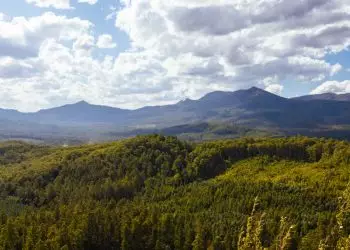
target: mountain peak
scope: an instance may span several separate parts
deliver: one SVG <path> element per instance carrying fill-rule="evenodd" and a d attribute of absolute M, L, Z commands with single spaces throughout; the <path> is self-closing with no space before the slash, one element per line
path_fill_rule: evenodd
<path fill-rule="evenodd" d="M 82 100 L 78 102 L 73 105 L 91 105 L 89 103 L 84 100 Z"/>
<path fill-rule="evenodd" d="M 181 104 L 188 103 L 192 101 L 190 98 L 185 98 L 181 100 L 176 104 Z"/>
<path fill-rule="evenodd" d="M 250 89 L 242 90 L 249 93 L 260 94 L 258 93 L 265 94 L 269 94 L 273 95 L 273 94 L 263 89 L 253 86 L 254 87 L 248 88 Z"/>
<path fill-rule="evenodd" d="M 251 91 L 263 91 L 263 90 L 257 87 L 254 86 L 248 89 L 246 90 Z"/>

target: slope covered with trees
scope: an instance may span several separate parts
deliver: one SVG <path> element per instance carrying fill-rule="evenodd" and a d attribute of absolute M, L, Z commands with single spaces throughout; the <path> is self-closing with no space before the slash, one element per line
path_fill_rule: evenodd
<path fill-rule="evenodd" d="M 202 123 L 184 124 L 176 126 L 159 129 L 140 129 L 128 130 L 120 132 L 115 132 L 107 133 L 106 135 L 112 138 L 122 138 L 133 137 L 139 135 L 159 134 L 167 136 L 175 136 L 180 139 L 183 140 L 196 142 L 223 139 L 231 139 L 245 137 L 264 137 L 281 136 L 282 134 L 281 132 L 274 130 L 252 129 L 248 127 L 240 126 L 230 122 L 223 123 L 219 122 L 204 122 Z"/>
<path fill-rule="evenodd" d="M 347 249 L 350 245 L 350 190 L 348 186 L 350 173 L 350 144 L 342 141 L 296 137 L 290 138 L 225 140 L 195 144 L 190 144 L 171 137 L 153 135 L 137 137 L 117 142 L 66 148 L 48 148 L 13 142 L 0 146 L 0 249 L 266 249 Z"/>

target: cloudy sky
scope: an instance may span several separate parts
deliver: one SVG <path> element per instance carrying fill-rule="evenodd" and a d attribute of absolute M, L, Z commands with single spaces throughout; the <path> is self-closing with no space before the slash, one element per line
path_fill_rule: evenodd
<path fill-rule="evenodd" d="M 91 103 L 127 108 L 136 108 L 147 105 L 159 105 L 173 103 L 185 98 L 198 98 L 211 91 L 218 90 L 234 90 L 256 86 L 286 97 L 315 93 L 331 92 L 340 93 L 350 92 L 350 0 L 151 0 L 0 0 L 0 107 L 29 111 L 85 100 Z"/>

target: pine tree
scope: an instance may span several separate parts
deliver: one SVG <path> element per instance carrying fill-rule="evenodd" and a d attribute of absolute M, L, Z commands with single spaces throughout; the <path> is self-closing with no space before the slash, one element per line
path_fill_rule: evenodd
<path fill-rule="evenodd" d="M 0 240 L 2 248 L 8 250 L 14 250 L 22 248 L 19 244 L 20 242 L 20 238 L 18 233 L 12 220 L 8 220 L 0 235 L 2 236 Z"/>

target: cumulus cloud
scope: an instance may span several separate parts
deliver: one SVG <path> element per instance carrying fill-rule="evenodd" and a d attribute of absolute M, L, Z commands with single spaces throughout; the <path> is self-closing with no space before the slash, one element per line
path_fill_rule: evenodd
<path fill-rule="evenodd" d="M 274 94 L 280 95 L 282 92 L 284 87 L 282 85 L 278 84 L 272 84 L 268 86 L 265 89 L 265 90 Z"/>
<path fill-rule="evenodd" d="M 4 57 L 0 58 L 0 78 L 14 78 L 12 77 L 20 78 L 24 78 L 31 77 L 37 74 L 44 69 L 44 67 L 41 63 L 36 60 L 29 61 L 21 60 L 14 60 L 13 58 L 7 57 Z"/>
<path fill-rule="evenodd" d="M 168 70 L 168 77 L 177 77 L 181 79 L 202 78 L 203 85 L 214 87 L 213 80 L 217 79 L 217 87 L 225 89 L 229 86 L 233 90 L 246 85 L 255 85 L 260 83 L 262 79 L 278 76 L 279 82 L 264 87 L 268 90 L 275 93 L 280 93 L 283 88 L 282 82 L 287 78 L 292 79 L 296 82 L 318 82 L 335 75 L 342 69 L 342 65 L 326 63 L 325 56 L 329 53 L 337 53 L 349 47 L 350 43 L 350 12 L 345 9 L 350 5 L 346 0 L 323 0 L 301 1 L 277 0 L 264 0 L 257 2 L 253 0 L 227 0 L 223 1 L 205 0 L 177 0 L 165 3 L 159 0 L 152 0 L 128 1 L 124 0 L 124 7 L 117 15 L 116 26 L 129 34 L 135 50 L 156 51 L 160 54 L 159 63 Z"/>
<path fill-rule="evenodd" d="M 176 28 L 182 31 L 188 32 L 192 32 L 205 33 L 211 35 L 224 35 L 243 28 L 249 25 L 249 20 L 244 19 L 244 15 L 231 5 L 214 5 L 212 6 L 207 6 L 191 8 L 185 7 L 176 7 L 172 9 L 169 13 L 169 17 L 171 21 L 175 24 Z M 207 18 L 209 17 L 216 17 L 214 18 Z"/>
<path fill-rule="evenodd" d="M 117 47 L 117 44 L 113 42 L 113 39 L 111 35 L 107 34 L 102 34 L 104 35 L 100 35 L 97 42 L 97 47 L 105 49 L 109 49 Z"/>
<path fill-rule="evenodd" d="M 78 0 L 79 3 L 87 3 L 91 5 L 93 5 L 97 3 L 99 1 L 97 0 Z"/>
<path fill-rule="evenodd" d="M 0 21 L 0 56 L 8 56 L 21 59 L 31 57 L 37 57 L 41 46 L 44 41 L 51 38 L 60 40 L 61 41 L 71 41 L 76 39 L 90 30 L 93 24 L 88 21 L 77 18 L 68 18 L 64 16 L 58 16 L 51 12 L 47 12 L 40 16 L 28 18 L 20 17 L 16 17 L 10 20 Z"/>
<path fill-rule="evenodd" d="M 113 48 L 117 46 L 110 35 L 94 36 L 94 24 L 79 18 L 70 18 L 49 13 L 38 17 L 26 18 L 0 19 L 0 57 L 7 58 L 0 62 L 0 84 L 12 97 L 11 102 L 22 109 L 29 111 L 84 99 L 90 102 L 128 108 L 173 103 L 186 97 L 197 98 L 213 90 L 234 90 L 257 85 L 270 92 L 280 94 L 286 80 L 304 84 L 324 82 L 314 92 L 331 91 L 338 92 L 347 91 L 346 83 L 327 81 L 343 69 L 341 64 L 327 62 L 326 56 L 346 50 L 350 45 L 350 5 L 348 0 L 302 0 L 298 1 L 282 0 L 175 0 L 171 1 L 157 0 L 121 0 L 122 7 L 115 10 L 115 25 L 129 36 L 131 48 L 115 57 L 102 54 L 100 48 Z M 0 99 L 0 106 L 8 105 L 8 101 Z M 34 2 L 45 2 L 37 0 L 27 0 Z M 27 97 L 31 101 L 24 103 Z"/>
<path fill-rule="evenodd" d="M 69 9 L 71 8 L 70 4 L 70 0 L 26 0 L 27 3 L 36 5 L 37 7 L 46 8 L 53 7 L 51 8 L 62 9 Z"/>
<path fill-rule="evenodd" d="M 279 80 L 279 76 L 275 75 L 275 76 L 265 78 L 259 83 L 263 85 L 265 90 L 274 94 L 280 95 L 282 92 L 284 88 L 283 85 L 280 84 Z"/>
<path fill-rule="evenodd" d="M 345 80 L 347 81 L 340 81 L 342 82 L 336 81 L 328 81 L 323 83 L 312 91 L 311 94 L 319 94 L 328 93 L 332 92 L 338 94 L 350 93 L 350 80 Z"/>
<path fill-rule="evenodd" d="M 88 56 L 91 56 L 91 54 L 95 46 L 95 39 L 92 35 L 86 34 L 85 34 L 76 39 L 72 47 L 74 53 L 77 54 Z"/>
<path fill-rule="evenodd" d="M 92 52 L 95 47 L 95 39 L 91 32 L 93 26 L 90 22 L 76 18 L 70 18 L 63 16 L 58 16 L 52 13 L 46 13 L 41 16 L 26 19 L 21 17 L 0 21 L 0 82 L 3 91 L 12 96 L 10 104 L 8 99 L 2 99 L 0 103 L 1 107 L 14 107 L 26 111 L 30 111 L 53 105 L 58 105 L 87 97 L 94 99 L 89 91 L 97 86 L 90 83 L 98 78 L 103 79 L 108 73 L 106 69 L 111 70 L 103 62 L 92 58 Z M 93 93 L 98 93 L 98 89 Z M 101 81 L 97 82 L 102 85 Z"/>
<path fill-rule="evenodd" d="M 33 25 L 31 20 L 20 19 L 33 26 L 45 28 L 32 28 L 32 33 L 29 40 L 34 45 L 35 49 L 31 55 L 16 54 L 7 52 L 0 56 L 0 84 L 2 88 L 11 98 L 0 98 L 0 107 L 14 108 L 24 111 L 32 111 L 78 101 L 83 99 L 93 103 L 134 108 L 145 105 L 145 103 L 154 104 L 164 104 L 179 98 L 171 93 L 174 83 L 167 80 L 165 69 L 158 64 L 157 55 L 148 53 L 135 53 L 127 52 L 116 58 L 109 55 L 96 58 L 93 54 L 97 47 L 91 24 L 79 19 L 55 16 L 52 20 L 61 20 L 62 22 L 53 21 L 54 30 L 51 25 L 46 25 L 46 18 L 38 17 L 34 20 L 41 20 L 45 23 Z M 16 29 L 17 34 L 25 38 L 21 40 L 26 41 L 26 31 Z M 27 44 L 23 42 L 21 46 L 26 52 Z M 138 80 L 141 74 L 144 78 L 143 82 Z M 11 20 L 4 24 L 13 25 Z M 84 25 L 78 27 L 77 22 Z"/>

